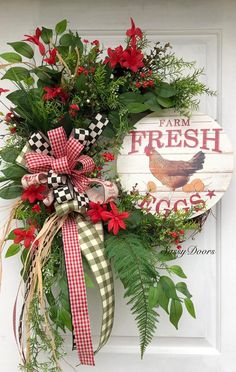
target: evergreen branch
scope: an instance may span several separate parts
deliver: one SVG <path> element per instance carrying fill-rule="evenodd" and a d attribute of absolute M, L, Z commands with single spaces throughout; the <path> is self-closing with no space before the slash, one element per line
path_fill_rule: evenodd
<path fill-rule="evenodd" d="M 155 332 L 158 315 L 155 310 L 151 309 L 148 304 L 149 289 L 152 286 L 156 279 L 157 274 L 153 262 L 153 254 L 151 250 L 146 247 L 142 240 L 136 235 L 132 233 L 120 233 L 119 236 L 107 236 L 106 240 L 106 250 L 109 258 L 113 259 L 114 267 L 118 275 L 124 286 L 125 290 L 124 296 L 129 298 L 128 304 L 132 306 L 131 311 L 135 318 L 139 331 L 140 339 L 141 359 L 143 356 L 146 348 L 151 341 Z"/>

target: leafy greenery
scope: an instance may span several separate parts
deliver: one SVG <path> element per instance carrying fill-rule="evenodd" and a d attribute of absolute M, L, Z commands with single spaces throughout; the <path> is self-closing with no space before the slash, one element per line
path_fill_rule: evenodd
<path fill-rule="evenodd" d="M 140 340 L 141 356 L 142 358 L 148 344 L 150 343 L 156 328 L 157 318 L 158 314 L 153 309 L 148 306 L 149 289 L 156 277 L 156 272 L 154 264 L 153 266 L 152 254 L 144 246 L 138 235 L 122 233 L 117 237 L 109 235 L 106 239 L 106 249 L 108 257 L 113 260 L 114 267 L 125 288 L 125 292 L 124 297 L 128 297 L 128 304 L 131 305 L 131 310 L 136 319 L 140 335 Z"/>

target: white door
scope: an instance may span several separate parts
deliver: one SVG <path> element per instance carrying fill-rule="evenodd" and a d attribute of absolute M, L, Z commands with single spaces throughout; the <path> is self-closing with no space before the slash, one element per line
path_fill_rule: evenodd
<path fill-rule="evenodd" d="M 182 0 L 131 0 L 127 1 L 101 0 L 97 2 L 93 0 L 80 1 L 74 0 L 58 1 L 34 0 L 8 1 L 0 0 L 0 52 L 4 52 L 6 42 L 17 40 L 39 25 L 51 26 L 62 18 L 70 19 L 70 28 L 79 29 L 81 33 L 90 39 L 100 39 L 107 47 L 119 44 L 123 39 L 124 31 L 129 27 L 129 16 L 133 17 L 137 25 L 144 29 L 152 40 L 169 41 L 178 55 L 190 60 L 196 60 L 198 65 L 205 68 L 204 80 L 211 88 L 218 91 L 218 98 L 202 98 L 201 110 L 216 119 L 226 130 L 236 149 L 236 106 L 235 102 L 236 80 L 236 0 L 208 0 L 204 1 Z M 235 244 L 236 198 L 234 191 L 235 177 L 227 193 L 204 227 L 203 232 L 194 240 L 186 243 L 185 248 L 194 245 L 199 250 L 211 250 L 213 254 L 207 255 L 200 254 L 189 255 L 179 259 L 182 266 L 188 277 L 189 288 L 193 296 L 197 314 L 196 321 L 185 314 L 181 320 L 178 332 L 169 323 L 166 314 L 162 313 L 155 337 L 141 362 L 139 354 L 139 345 L 136 326 L 122 297 L 123 291 L 121 284 L 116 282 L 116 317 L 112 336 L 109 343 L 97 356 L 94 372 L 139 372 L 143 371 L 170 372 L 176 371 L 187 372 L 236 372 L 236 297 L 235 293 L 236 251 Z M 18 356 L 13 336 L 11 314 L 17 286 L 19 266 L 17 259 L 13 258 L 5 262 L 0 307 L 0 371 L 13 372 L 17 371 Z M 92 289 L 89 294 L 90 310 L 94 335 L 98 332 L 100 326 L 98 309 L 99 297 Z M 72 354 L 69 359 L 72 364 L 77 363 L 76 353 Z M 64 372 L 71 371 L 70 367 L 64 364 Z M 77 370 L 87 371 L 89 367 L 81 367 Z M 1 222 L 7 213 L 2 210 Z M 66 346 L 70 353 L 70 339 Z"/>

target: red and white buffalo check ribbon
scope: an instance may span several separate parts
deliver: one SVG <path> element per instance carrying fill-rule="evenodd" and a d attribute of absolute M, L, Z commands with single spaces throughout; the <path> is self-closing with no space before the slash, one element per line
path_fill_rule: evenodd
<path fill-rule="evenodd" d="M 64 250 L 67 275 L 68 281 L 68 285 L 70 296 L 70 300 L 72 319 L 74 330 L 75 341 L 79 357 L 81 364 L 90 365 L 95 365 L 94 358 L 89 317 L 88 311 L 86 290 L 83 271 L 82 258 L 79 243 L 78 232 L 76 222 L 74 218 L 68 217 L 63 226 L 62 231 Z"/>

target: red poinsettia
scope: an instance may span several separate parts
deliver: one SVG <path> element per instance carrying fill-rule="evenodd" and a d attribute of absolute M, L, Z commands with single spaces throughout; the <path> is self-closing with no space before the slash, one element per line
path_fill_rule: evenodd
<path fill-rule="evenodd" d="M 25 202 L 27 199 L 30 203 L 34 203 L 37 200 L 42 200 L 45 198 L 45 194 L 44 193 L 46 190 L 46 186 L 44 185 L 32 185 L 24 189 L 24 190 L 21 197 Z"/>
<path fill-rule="evenodd" d="M 15 234 L 14 243 L 17 244 L 18 244 L 23 241 L 25 248 L 27 248 L 28 249 L 33 241 L 34 241 L 36 236 L 35 235 L 36 227 L 33 225 L 28 228 L 30 229 L 17 229 L 13 230 L 14 236 Z"/>
<path fill-rule="evenodd" d="M 42 60 L 45 62 L 51 65 L 54 65 L 56 62 L 57 49 L 55 48 L 51 49 L 53 50 L 49 50 L 49 57 Z"/>
<path fill-rule="evenodd" d="M 121 45 L 117 47 L 114 50 L 110 48 L 108 48 L 107 52 L 109 57 L 106 57 L 104 61 L 105 64 L 109 63 L 111 68 L 115 68 L 117 65 L 121 63 L 123 56 L 123 48 Z"/>
<path fill-rule="evenodd" d="M 7 89 L 0 88 L 0 96 L 2 93 L 6 93 L 10 91 Z"/>
<path fill-rule="evenodd" d="M 68 98 L 68 94 L 60 87 L 45 87 L 43 88 L 46 93 L 43 95 L 43 99 L 47 101 L 48 100 L 52 100 L 57 97 L 59 97 L 64 104 Z"/>
<path fill-rule="evenodd" d="M 141 29 L 136 27 L 134 22 L 132 18 L 131 19 L 131 28 L 127 30 L 126 35 L 132 39 L 137 37 L 136 36 L 140 38 L 141 40 L 143 36 L 143 34 L 141 30 Z"/>
<path fill-rule="evenodd" d="M 121 66 L 131 70 L 131 71 L 136 72 L 138 71 L 138 69 L 144 66 L 143 59 L 143 53 L 135 47 L 134 46 L 125 50 L 122 55 Z"/>
<path fill-rule="evenodd" d="M 126 229 L 126 223 L 125 225 L 124 219 L 125 219 L 129 217 L 129 213 L 127 212 L 119 212 L 119 211 L 115 203 L 113 202 L 109 202 L 111 210 L 102 212 L 101 215 L 103 221 L 109 221 L 108 224 L 108 230 L 109 232 L 112 231 L 114 235 L 117 235 L 120 229 Z"/>
<path fill-rule="evenodd" d="M 31 210 L 35 213 L 40 213 L 41 212 L 41 208 L 39 204 L 35 204 L 32 208 Z"/>
<path fill-rule="evenodd" d="M 102 156 L 106 162 L 110 162 L 114 160 L 115 158 L 114 154 L 113 154 L 109 152 L 106 152 L 102 153 Z"/>
<path fill-rule="evenodd" d="M 102 220 L 102 213 L 107 210 L 107 206 L 106 204 L 102 204 L 98 202 L 99 203 L 91 202 L 90 200 L 89 205 L 89 209 L 87 212 L 87 214 L 90 218 L 93 223 L 96 223 Z"/>
<path fill-rule="evenodd" d="M 40 40 L 40 39 L 42 32 L 38 27 L 35 31 L 35 35 L 23 35 L 26 37 L 25 41 L 28 41 L 38 46 L 39 48 L 39 50 L 42 56 L 44 56 L 46 52 L 45 50 L 45 46 L 43 44 Z"/>

